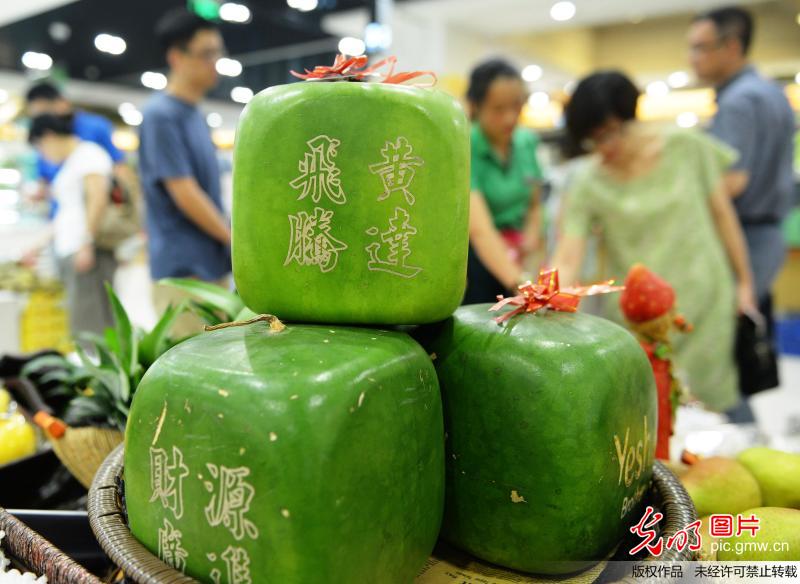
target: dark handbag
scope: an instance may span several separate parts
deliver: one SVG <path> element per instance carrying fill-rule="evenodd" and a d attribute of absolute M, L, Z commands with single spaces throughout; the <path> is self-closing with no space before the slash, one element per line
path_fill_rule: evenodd
<path fill-rule="evenodd" d="M 779 386 L 779 379 L 777 357 L 774 341 L 766 321 L 757 323 L 747 315 L 740 315 L 738 320 L 735 355 L 739 373 L 740 390 L 743 395 L 749 396 L 762 391 Z"/>

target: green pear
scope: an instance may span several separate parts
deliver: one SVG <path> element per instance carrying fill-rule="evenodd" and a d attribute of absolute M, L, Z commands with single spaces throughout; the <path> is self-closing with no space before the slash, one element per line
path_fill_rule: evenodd
<path fill-rule="evenodd" d="M 800 561 L 800 510 L 774 507 L 762 507 L 747 510 L 741 515 L 746 518 L 754 516 L 759 519 L 759 529 L 754 535 L 749 531 L 744 531 L 741 535 L 732 537 L 721 541 L 717 560 L 725 561 Z"/>
<path fill-rule="evenodd" d="M 699 561 L 713 561 L 717 560 L 717 546 L 715 545 L 720 539 L 710 536 L 710 516 L 701 517 L 701 524 L 698 532 L 701 539 L 701 548 L 698 552 Z"/>
<path fill-rule="evenodd" d="M 695 505 L 699 517 L 714 514 L 735 514 L 747 509 L 761 506 L 761 495 L 758 483 L 751 473 L 741 464 L 735 460 L 721 457 L 713 457 L 700 460 L 691 466 L 687 472 L 680 479 Z"/>
<path fill-rule="evenodd" d="M 738 460 L 753 474 L 760 485 L 764 506 L 800 509 L 800 455 L 762 447 L 754 447 L 744 451 L 738 456 Z"/>

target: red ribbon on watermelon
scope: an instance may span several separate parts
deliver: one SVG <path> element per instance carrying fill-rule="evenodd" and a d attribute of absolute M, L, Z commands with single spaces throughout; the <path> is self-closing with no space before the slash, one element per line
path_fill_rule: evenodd
<path fill-rule="evenodd" d="M 518 314 L 529 312 L 535 312 L 543 308 L 549 308 L 557 311 L 572 312 L 576 311 L 582 297 L 613 292 L 623 290 L 624 286 L 614 286 L 614 280 L 596 283 L 588 286 L 571 287 L 560 290 L 557 269 L 542 269 L 535 284 L 529 281 L 517 287 L 521 294 L 511 297 L 504 297 L 498 294 L 498 302 L 491 307 L 489 311 L 497 311 L 508 305 L 517 306 L 515 310 L 506 313 L 493 319 L 500 324 Z"/>
<path fill-rule="evenodd" d="M 338 53 L 332 66 L 317 66 L 312 70 L 305 69 L 305 73 L 289 72 L 295 77 L 305 80 L 326 80 L 347 77 L 362 81 L 368 76 L 379 75 L 382 68 L 389 67 L 380 83 L 399 84 L 412 79 L 425 76 L 431 76 L 433 81 L 426 84 L 414 83 L 419 86 L 433 86 L 437 80 L 436 75 L 430 71 L 394 72 L 397 61 L 396 56 L 390 56 L 367 68 L 367 56 L 349 57 Z"/>

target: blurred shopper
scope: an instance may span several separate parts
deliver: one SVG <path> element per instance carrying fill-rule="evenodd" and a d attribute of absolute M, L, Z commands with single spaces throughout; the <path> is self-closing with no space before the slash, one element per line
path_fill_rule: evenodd
<path fill-rule="evenodd" d="M 472 121 L 471 146 L 471 171 L 470 246 L 467 290 L 464 300 L 466 304 L 495 301 L 497 295 L 513 288 L 520 280 L 524 258 L 539 249 L 541 232 L 541 209 L 539 197 L 542 174 L 537 158 L 538 139 L 535 134 L 518 126 L 520 115 L 528 94 L 519 73 L 514 67 L 502 60 L 491 60 L 478 65 L 471 73 L 467 96 Z"/>
<path fill-rule="evenodd" d="M 140 166 L 142 185 L 146 196 L 151 274 L 154 280 L 170 277 L 191 277 L 228 286 L 230 270 L 230 228 L 222 210 L 219 168 L 209 128 L 198 104 L 217 83 L 216 61 L 224 54 L 223 40 L 215 24 L 182 9 L 167 13 L 157 24 L 156 34 L 165 54 L 169 70 L 168 85 L 165 91 L 153 95 L 143 109 L 144 119 L 140 129 Z M 157 285 L 154 289 L 154 304 L 159 313 L 183 298 L 182 293 Z M 199 320 L 188 316 L 176 326 L 176 334 L 194 332 L 200 325 Z"/>
<path fill-rule="evenodd" d="M 562 286 L 574 283 L 583 258 L 587 236 L 593 228 L 600 228 L 608 257 L 609 277 L 622 281 L 632 264 L 642 262 L 674 286 L 680 309 L 696 329 L 676 340 L 676 365 L 685 374 L 691 392 L 713 410 L 724 411 L 738 404 L 737 379 L 733 351 L 736 308 L 754 310 L 754 295 L 745 242 L 722 177 L 735 159 L 735 153 L 723 144 L 699 132 L 686 130 L 656 131 L 641 126 L 634 120 L 639 91 L 625 75 L 614 71 L 594 73 L 579 83 L 566 109 L 566 126 L 573 141 L 596 156 L 575 177 L 565 203 L 561 238 L 552 264 L 560 270 Z M 615 301 L 609 316 L 621 320 Z"/>
<path fill-rule="evenodd" d="M 105 291 L 105 282 L 113 283 L 116 262 L 112 251 L 100 249 L 95 246 L 95 238 L 109 203 L 109 194 L 113 169 L 113 161 L 107 152 L 95 143 L 82 140 L 74 134 L 72 115 L 60 116 L 45 113 L 32 119 L 28 140 L 46 160 L 51 161 L 59 167 L 50 188 L 57 206 L 52 229 L 52 238 L 61 276 L 65 286 L 67 305 L 72 335 L 83 330 L 99 334 L 114 324 L 112 310 Z"/>
<path fill-rule="evenodd" d="M 71 103 L 66 99 L 55 85 L 47 82 L 40 82 L 29 88 L 26 95 L 26 111 L 28 116 L 32 118 L 45 114 L 60 116 L 71 115 L 73 120 L 73 130 L 75 135 L 82 140 L 92 142 L 102 147 L 108 154 L 113 162 L 122 173 L 130 172 L 125 164 L 124 155 L 112 142 L 113 126 L 110 120 L 100 115 L 74 109 Z M 59 168 L 57 163 L 39 155 L 37 162 L 37 169 L 38 177 L 47 185 L 53 181 Z"/>
<path fill-rule="evenodd" d="M 793 161 L 794 114 L 786 97 L 778 85 L 762 77 L 746 59 L 753 35 L 753 22 L 749 13 L 740 8 L 729 7 L 713 10 L 696 18 L 689 31 L 690 61 L 698 77 L 716 88 L 718 108 L 710 129 L 711 134 L 735 148 L 740 155 L 728 177 L 729 193 L 732 197 L 748 245 L 759 309 L 767 319 L 768 329 L 772 330 L 771 288 L 785 258 L 785 247 L 780 224 L 790 210 L 794 186 Z M 759 388 L 742 388 L 748 392 Z"/>

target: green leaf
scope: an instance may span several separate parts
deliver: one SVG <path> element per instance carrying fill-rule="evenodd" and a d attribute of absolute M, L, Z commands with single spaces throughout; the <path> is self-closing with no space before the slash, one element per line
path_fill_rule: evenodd
<path fill-rule="evenodd" d="M 103 344 L 108 347 L 109 350 L 115 353 L 119 354 L 120 352 L 119 336 L 115 328 L 106 328 L 104 332 L 104 337 L 102 338 L 102 342 L 97 344 Z"/>
<path fill-rule="evenodd" d="M 214 284 L 194 279 L 187 279 L 167 278 L 159 281 L 159 285 L 166 285 L 183 291 L 198 299 L 202 302 L 207 303 L 213 310 L 222 312 L 228 321 L 232 321 L 235 317 L 244 307 L 244 303 L 238 295 Z"/>
<path fill-rule="evenodd" d="M 108 360 L 110 364 L 97 365 L 92 361 L 81 346 L 77 344 L 76 349 L 81 360 L 94 379 L 92 386 L 95 391 L 101 393 L 106 392 L 114 402 L 120 401 L 124 403 L 129 403 L 131 394 L 130 387 L 130 379 L 127 373 L 123 368 L 117 357 L 112 353 L 106 351 L 105 356 Z M 98 347 L 102 353 L 103 349 Z"/>
<path fill-rule="evenodd" d="M 113 346 L 115 342 L 116 334 L 114 329 L 107 329 L 105 338 L 93 333 L 87 332 L 78 332 L 76 336 L 76 349 L 78 345 L 85 350 L 87 346 L 99 361 L 99 367 L 113 366 L 113 362 L 110 356 L 115 350 Z"/>
<path fill-rule="evenodd" d="M 139 344 L 139 359 L 140 363 L 145 369 L 150 367 L 163 353 L 171 347 L 171 340 L 169 336 L 170 329 L 178 317 L 188 309 L 188 302 L 184 301 L 176 306 L 170 305 L 151 331 L 143 336 Z"/>
<path fill-rule="evenodd" d="M 78 426 L 101 420 L 108 420 L 109 414 L 103 406 L 98 401 L 91 397 L 81 396 L 70 401 L 64 415 L 65 422 L 70 425 Z"/>
<path fill-rule="evenodd" d="M 227 321 L 227 319 L 220 318 L 219 314 L 215 311 L 207 304 L 194 301 L 190 301 L 190 307 L 192 311 L 208 325 L 214 326 Z"/>
<path fill-rule="evenodd" d="M 64 369 L 54 369 L 47 372 L 38 379 L 38 385 L 43 385 L 55 382 L 62 385 L 72 384 L 74 380 L 74 376 L 71 371 Z"/>
<path fill-rule="evenodd" d="M 53 368 L 70 369 L 74 366 L 64 356 L 58 355 L 45 355 L 34 359 L 25 364 L 21 370 L 20 376 L 26 378 L 44 368 Z"/>
<path fill-rule="evenodd" d="M 79 395 L 77 392 L 77 388 L 73 385 L 59 385 L 45 391 L 46 398 L 59 397 L 73 397 Z"/>
<path fill-rule="evenodd" d="M 117 355 L 122 366 L 129 376 L 133 375 L 135 369 L 138 364 L 137 345 L 135 333 L 128 316 L 124 308 L 110 285 L 106 282 L 106 289 L 109 300 L 111 304 L 114 317 L 117 347 Z"/>

